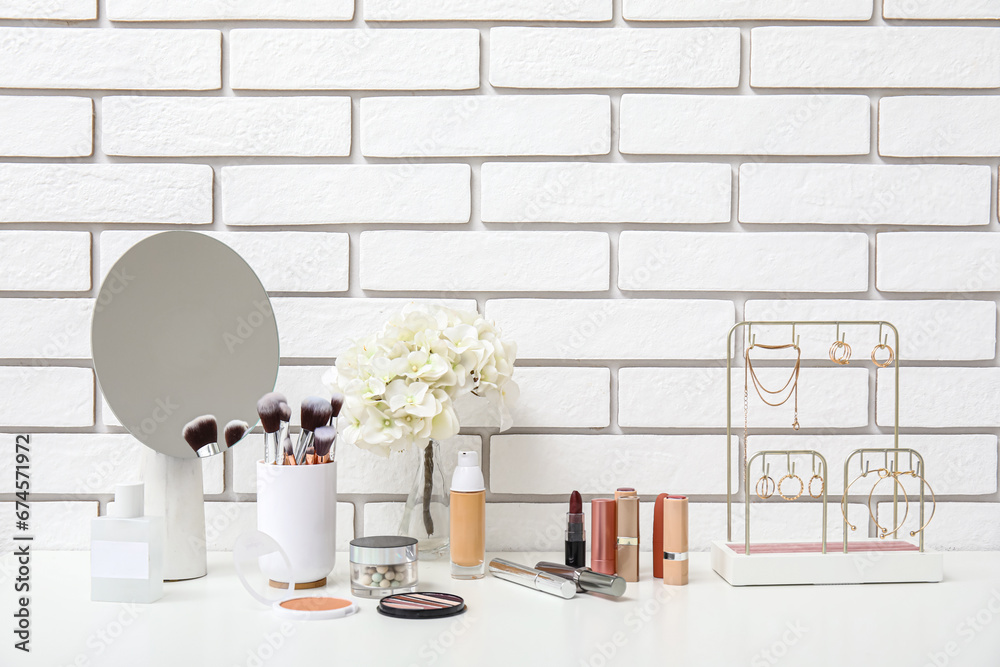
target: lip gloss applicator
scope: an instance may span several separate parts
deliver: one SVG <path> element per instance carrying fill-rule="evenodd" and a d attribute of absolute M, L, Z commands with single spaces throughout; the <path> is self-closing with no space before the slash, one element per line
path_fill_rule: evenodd
<path fill-rule="evenodd" d="M 581 493 L 574 490 L 570 498 L 569 512 L 567 516 L 567 528 L 565 538 L 565 564 L 573 568 L 586 567 L 586 534 L 584 522 L 585 518 L 583 510 Z"/>

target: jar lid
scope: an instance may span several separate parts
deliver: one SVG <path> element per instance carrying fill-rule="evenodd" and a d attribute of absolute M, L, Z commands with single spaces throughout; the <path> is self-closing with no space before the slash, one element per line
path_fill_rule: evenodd
<path fill-rule="evenodd" d="M 357 538 L 350 542 L 350 562 L 368 565 L 393 565 L 414 562 L 417 558 L 418 546 L 418 540 L 414 538 L 405 536 L 374 536 Z"/>

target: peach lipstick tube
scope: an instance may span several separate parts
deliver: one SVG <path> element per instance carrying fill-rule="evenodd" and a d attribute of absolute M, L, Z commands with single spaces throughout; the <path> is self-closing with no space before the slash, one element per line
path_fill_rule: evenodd
<path fill-rule="evenodd" d="M 617 512 L 616 521 L 617 526 L 616 555 L 616 573 L 628 582 L 637 582 L 639 578 L 639 498 L 634 490 L 624 491 L 619 489 L 616 505 Z"/>
<path fill-rule="evenodd" d="M 664 584 L 679 586 L 687 585 L 689 568 L 688 559 L 688 498 L 684 496 L 671 496 L 666 497 L 662 502 L 663 512 L 663 518 L 662 575 Z"/>

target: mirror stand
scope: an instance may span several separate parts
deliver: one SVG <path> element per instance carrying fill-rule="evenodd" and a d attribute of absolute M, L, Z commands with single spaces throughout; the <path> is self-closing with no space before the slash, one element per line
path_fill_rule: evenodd
<path fill-rule="evenodd" d="M 165 581 L 176 581 L 193 579 L 205 576 L 207 572 L 205 517 L 202 462 L 201 458 L 180 458 L 166 455 L 144 447 L 143 475 L 145 484 L 145 506 L 147 515 L 164 516 L 164 540 L 163 575 Z"/>

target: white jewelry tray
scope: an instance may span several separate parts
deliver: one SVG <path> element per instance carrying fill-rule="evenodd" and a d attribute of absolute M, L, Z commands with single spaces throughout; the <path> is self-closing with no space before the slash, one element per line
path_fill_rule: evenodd
<path fill-rule="evenodd" d="M 939 552 L 920 552 L 916 546 L 904 541 L 865 540 L 848 543 L 849 552 L 845 554 L 839 541 L 828 543 L 826 554 L 822 553 L 820 543 L 777 543 L 751 544 L 751 555 L 746 555 L 743 545 L 718 541 L 712 542 L 711 557 L 713 569 L 732 586 L 824 584 L 844 584 L 940 582 L 943 578 L 943 554 Z"/>

